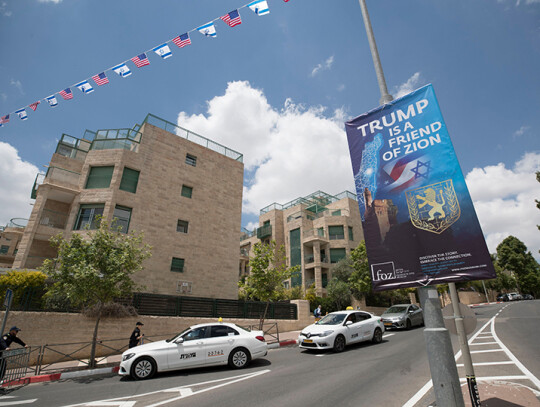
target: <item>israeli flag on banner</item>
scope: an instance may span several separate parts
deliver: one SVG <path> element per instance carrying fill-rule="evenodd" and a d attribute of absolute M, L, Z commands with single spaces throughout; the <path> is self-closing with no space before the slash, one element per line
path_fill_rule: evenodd
<path fill-rule="evenodd" d="M 19 118 L 22 120 L 26 120 L 28 118 L 27 114 L 25 110 L 25 108 L 23 108 L 18 110 L 14 113 L 18 114 Z"/>
<path fill-rule="evenodd" d="M 58 103 L 56 97 L 53 95 L 50 96 L 45 98 L 51 107 L 54 107 L 58 105 Z"/>
<path fill-rule="evenodd" d="M 198 31 L 202 34 L 208 37 L 216 37 L 217 35 L 213 22 L 209 22 L 197 28 Z"/>
<path fill-rule="evenodd" d="M 125 63 L 124 63 L 117 65 L 118 66 L 112 68 L 113 71 L 122 77 L 127 77 L 131 75 L 132 73 Z"/>
<path fill-rule="evenodd" d="M 84 93 L 90 93 L 94 91 L 93 87 L 88 83 L 89 82 L 85 80 L 81 82 L 77 84 L 76 83 L 76 87 Z"/>
<path fill-rule="evenodd" d="M 268 5 L 266 0 L 256 0 L 248 4 L 248 7 L 258 15 L 260 16 L 264 15 L 269 14 L 269 10 Z"/>
<path fill-rule="evenodd" d="M 153 50 L 156 54 L 160 56 L 164 59 L 166 59 L 172 56 L 172 55 L 171 51 L 169 47 L 166 43 L 154 48 L 153 49 Z"/>

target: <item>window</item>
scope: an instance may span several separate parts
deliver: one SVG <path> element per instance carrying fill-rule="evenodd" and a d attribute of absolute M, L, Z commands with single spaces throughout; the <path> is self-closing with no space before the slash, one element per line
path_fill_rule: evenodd
<path fill-rule="evenodd" d="M 90 229 L 97 229 L 99 226 L 99 222 L 97 218 L 103 216 L 104 204 L 81 204 L 74 227 L 74 230 L 82 230 L 88 227 Z"/>
<path fill-rule="evenodd" d="M 323 273 L 322 276 L 322 287 L 325 288 L 327 287 L 328 283 L 328 277 L 327 273 Z"/>
<path fill-rule="evenodd" d="M 0 248 L 0 254 L 7 254 L 9 249 L 9 246 L 5 245 L 2 245 Z"/>
<path fill-rule="evenodd" d="M 270 224 L 270 220 L 266 220 L 263 224 L 263 226 L 271 225 Z"/>
<path fill-rule="evenodd" d="M 239 335 L 239 332 L 238 332 L 234 329 L 228 326 L 222 325 L 213 325 L 215 326 L 211 326 L 210 338 L 211 337 L 219 337 Z"/>
<path fill-rule="evenodd" d="M 345 239 L 344 238 L 344 229 L 342 225 L 338 225 L 334 226 L 328 226 L 329 238 L 331 240 Z"/>
<path fill-rule="evenodd" d="M 330 259 L 331 263 L 336 263 L 343 258 L 347 257 L 346 256 L 346 249 L 344 248 L 331 248 L 330 251 Z"/>
<path fill-rule="evenodd" d="M 120 206 L 116 205 L 113 215 L 113 221 L 116 220 L 116 228 L 120 228 L 120 233 L 128 233 L 128 231 L 132 209 L 130 208 Z"/>
<path fill-rule="evenodd" d="M 182 185 L 182 189 L 181 194 L 183 197 L 191 198 L 192 196 L 192 192 L 193 188 L 185 185 Z"/>
<path fill-rule="evenodd" d="M 356 314 L 356 318 L 357 322 L 369 319 L 371 318 L 371 315 L 367 313 L 361 312 L 357 313 Z"/>
<path fill-rule="evenodd" d="M 138 182 L 140 172 L 129 168 L 125 167 L 123 173 L 119 189 L 129 192 L 136 193 Z"/>
<path fill-rule="evenodd" d="M 349 240 L 352 241 L 354 240 L 353 233 L 353 229 L 352 227 L 348 227 Z"/>
<path fill-rule="evenodd" d="M 177 223 L 177 232 L 186 233 L 187 235 L 188 231 L 188 221 L 178 220 Z"/>
<path fill-rule="evenodd" d="M 341 216 L 341 210 L 334 210 L 336 211 L 332 211 L 331 216 Z"/>
<path fill-rule="evenodd" d="M 185 160 L 186 164 L 190 165 L 194 167 L 196 166 L 197 157 L 189 154 L 186 154 L 186 158 Z"/>
<path fill-rule="evenodd" d="M 193 329 L 183 336 L 184 341 L 187 341 L 198 340 L 206 338 L 206 334 L 208 327 L 201 327 L 199 328 Z"/>
<path fill-rule="evenodd" d="M 112 177 L 114 166 L 106 166 L 104 167 L 90 167 L 85 189 L 102 188 L 109 188 Z"/>
<path fill-rule="evenodd" d="M 173 256 L 171 266 L 171 271 L 176 272 L 184 272 L 184 259 L 180 258 L 174 258 Z"/>

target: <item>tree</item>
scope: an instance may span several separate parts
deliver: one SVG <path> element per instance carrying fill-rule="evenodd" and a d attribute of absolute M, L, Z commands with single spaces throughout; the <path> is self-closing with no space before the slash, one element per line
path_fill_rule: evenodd
<path fill-rule="evenodd" d="M 138 287 L 132 280 L 131 276 L 136 272 L 142 270 L 142 262 L 151 256 L 150 246 L 143 244 L 143 235 L 134 233 L 124 234 L 110 228 L 107 222 L 101 221 L 98 229 L 90 232 L 84 237 L 80 234 L 74 233 L 69 241 L 60 234 L 51 238 L 51 245 L 58 250 L 57 258 L 46 260 L 41 269 L 54 282 L 48 293 L 52 295 L 62 295 L 75 305 L 83 307 L 86 314 L 95 317 L 95 325 L 93 335 L 89 367 L 95 367 L 95 357 L 96 343 L 100 319 L 109 307 L 114 307 L 115 300 L 127 296 L 131 296 Z"/>
<path fill-rule="evenodd" d="M 351 298 L 351 291 L 349 287 L 349 284 L 334 277 L 333 277 L 329 283 L 327 287 L 327 292 L 328 296 L 334 304 L 337 310 L 342 310 L 345 306 L 350 304 Z"/>
<path fill-rule="evenodd" d="M 513 272 L 520 290 L 524 293 L 531 293 L 537 296 L 540 294 L 540 266 L 522 241 L 513 236 L 509 236 L 502 241 L 497 247 L 497 263 L 502 269 Z"/>
<path fill-rule="evenodd" d="M 266 302 L 264 313 L 261 316 L 259 323 L 259 329 L 262 329 L 270 303 L 283 298 L 284 294 L 284 287 L 283 282 L 301 270 L 299 266 L 288 268 L 285 253 L 285 248 L 281 245 L 278 249 L 274 240 L 267 244 L 263 243 L 256 243 L 253 248 L 254 255 L 249 261 L 250 273 L 244 282 L 239 282 L 240 291 L 244 292 L 246 298 Z"/>
<path fill-rule="evenodd" d="M 39 303 L 45 287 L 46 274 L 38 271 L 20 270 L 12 270 L 0 276 L 0 303 L 3 303 L 6 290 L 8 288 L 13 289 L 13 295 L 12 304 L 22 305 L 21 303 L 24 297 L 28 298 L 33 296 Z"/>
<path fill-rule="evenodd" d="M 360 299 L 372 292 L 372 285 L 365 241 L 362 240 L 358 246 L 351 251 L 351 255 L 352 265 L 354 270 L 350 278 L 351 291 L 355 298 Z"/>

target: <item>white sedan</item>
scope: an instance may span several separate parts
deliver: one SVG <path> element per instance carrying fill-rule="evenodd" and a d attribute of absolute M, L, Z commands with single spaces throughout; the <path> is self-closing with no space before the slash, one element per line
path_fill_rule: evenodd
<path fill-rule="evenodd" d="M 299 336 L 299 347 L 306 349 L 332 349 L 336 352 L 340 352 L 344 350 L 346 345 L 364 341 L 371 341 L 374 343 L 380 343 L 385 329 L 380 317 L 364 311 L 347 311 L 349 310 L 330 313 L 314 324 L 310 325 L 302 330 Z"/>
<path fill-rule="evenodd" d="M 231 323 L 207 323 L 192 326 L 170 339 L 145 344 L 128 349 L 123 353 L 119 371 L 119 375 L 129 375 L 135 379 L 148 379 L 158 372 L 213 365 L 223 365 L 228 364 L 233 368 L 244 368 L 251 360 L 267 356 L 267 345 L 262 331 L 254 331 L 250 332 Z"/>

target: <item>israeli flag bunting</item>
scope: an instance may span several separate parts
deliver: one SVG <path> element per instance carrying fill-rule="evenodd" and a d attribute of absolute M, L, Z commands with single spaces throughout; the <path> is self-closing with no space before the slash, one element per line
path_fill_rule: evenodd
<path fill-rule="evenodd" d="M 169 47 L 166 43 L 154 48 L 153 49 L 153 50 L 156 54 L 160 56 L 164 59 L 166 59 L 172 56 L 172 55 L 171 51 Z"/>
<path fill-rule="evenodd" d="M 209 22 L 197 28 L 198 31 L 205 36 L 215 38 L 217 35 L 213 22 Z"/>
<path fill-rule="evenodd" d="M 117 65 L 118 66 L 112 68 L 113 71 L 122 77 L 127 77 L 131 75 L 132 73 L 125 63 L 124 63 Z"/>
<path fill-rule="evenodd" d="M 76 83 L 76 87 L 84 93 L 86 94 L 94 91 L 94 88 L 90 85 L 88 81 L 85 80 L 81 82 L 77 84 Z"/>
<path fill-rule="evenodd" d="M 58 104 L 56 97 L 53 95 L 50 96 L 46 98 L 46 99 L 50 106 L 53 107 L 57 106 Z"/>
<path fill-rule="evenodd" d="M 269 14 L 269 10 L 268 5 L 266 0 L 256 0 L 248 4 L 248 7 L 258 15 L 260 16 L 264 15 Z"/>
<path fill-rule="evenodd" d="M 15 113 L 18 115 L 21 120 L 26 120 L 28 118 L 27 114 L 25 110 L 25 108 L 24 108 L 17 110 Z"/>

